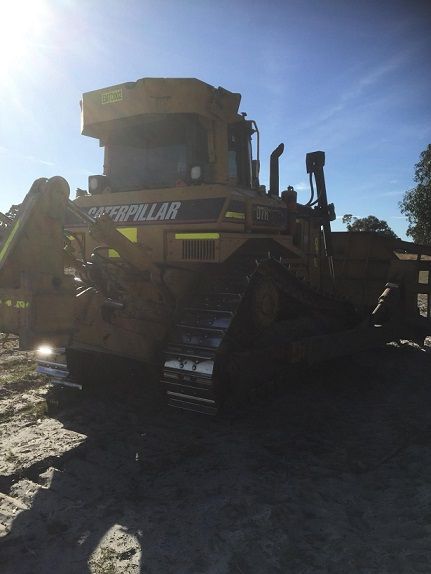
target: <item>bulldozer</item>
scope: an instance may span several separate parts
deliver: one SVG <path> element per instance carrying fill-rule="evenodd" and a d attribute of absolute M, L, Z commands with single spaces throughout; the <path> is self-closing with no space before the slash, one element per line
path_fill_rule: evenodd
<path fill-rule="evenodd" d="M 305 167 L 310 179 L 310 199 L 299 205 L 293 186 L 280 192 L 279 159 L 285 149 L 282 143 L 271 153 L 269 189 L 260 183 L 260 146 L 258 124 L 239 111 L 241 95 L 196 79 L 146 78 L 84 93 L 81 102 L 81 134 L 97 139 L 104 150 L 103 174 L 88 177 L 88 190 L 78 189 L 72 202 L 68 182 L 60 176 L 35 180 L 18 210 L 0 216 L 0 332 L 18 334 L 21 349 L 37 349 L 38 372 L 48 376 L 52 383 L 81 388 L 97 371 L 97 365 L 116 357 L 157 366 L 169 406 L 214 415 L 231 396 L 240 401 L 267 383 L 278 365 L 294 364 L 306 366 L 402 338 L 424 339 L 430 332 L 431 248 L 372 234 L 331 232 L 336 209 L 328 202 L 324 175 L 325 155 L 322 151 L 307 153 Z"/>

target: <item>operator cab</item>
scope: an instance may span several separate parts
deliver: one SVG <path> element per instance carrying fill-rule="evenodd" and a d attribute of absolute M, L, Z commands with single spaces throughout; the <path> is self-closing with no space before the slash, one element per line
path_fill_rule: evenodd
<path fill-rule="evenodd" d="M 147 119 L 138 125 L 129 125 L 112 132 L 101 144 L 105 147 L 104 162 L 104 178 L 97 176 L 90 176 L 89 185 L 91 193 L 106 191 L 117 192 L 216 183 L 214 169 L 209 159 L 208 148 L 208 132 L 197 114 L 178 114 L 174 115 L 156 115 Z M 254 131 L 248 121 L 228 125 L 227 145 L 228 161 L 228 178 L 229 184 L 250 189 L 253 181 L 251 137 Z"/>
<path fill-rule="evenodd" d="M 109 89 L 84 94 L 82 105 L 82 133 L 98 138 L 104 150 L 104 175 L 89 176 L 89 192 L 93 194 L 178 187 L 194 185 L 226 184 L 247 189 L 258 187 L 258 162 L 252 160 L 251 137 L 257 131 L 256 124 L 237 113 L 241 96 L 220 88 L 215 88 L 195 79 L 147 79 Z"/>

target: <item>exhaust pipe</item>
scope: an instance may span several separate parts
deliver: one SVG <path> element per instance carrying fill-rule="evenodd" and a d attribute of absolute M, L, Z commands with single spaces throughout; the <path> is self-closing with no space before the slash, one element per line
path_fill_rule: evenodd
<path fill-rule="evenodd" d="M 270 182 L 269 195 L 277 197 L 279 196 L 279 158 L 284 151 L 284 144 L 282 143 L 271 153 L 270 160 Z"/>

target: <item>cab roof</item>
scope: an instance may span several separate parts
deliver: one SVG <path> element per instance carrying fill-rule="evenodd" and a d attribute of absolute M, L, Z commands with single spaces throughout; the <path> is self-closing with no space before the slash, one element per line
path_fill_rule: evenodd
<path fill-rule="evenodd" d="M 229 123 L 241 120 L 238 110 L 241 98 L 241 94 L 231 92 L 221 87 L 216 88 L 196 78 L 143 78 L 133 82 L 128 82 L 88 92 L 83 94 L 81 105 L 81 130 L 82 134 L 102 139 L 111 131 L 122 125 L 128 125 L 142 121 L 146 115 L 163 114 L 196 114 L 212 119 L 218 119 Z"/>

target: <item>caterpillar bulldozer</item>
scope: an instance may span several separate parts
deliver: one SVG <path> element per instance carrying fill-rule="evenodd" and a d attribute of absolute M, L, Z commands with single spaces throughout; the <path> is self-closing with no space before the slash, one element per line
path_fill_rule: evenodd
<path fill-rule="evenodd" d="M 156 365 L 170 406 L 214 415 L 229 396 L 241 400 L 269 381 L 275 369 L 282 364 L 310 364 L 348 354 L 401 338 L 423 338 L 430 333 L 430 248 L 372 234 L 331 233 L 334 207 L 328 203 L 324 175 L 325 154 L 319 150 L 305 156 L 311 187 L 309 202 L 300 205 L 293 187 L 279 193 L 279 159 L 285 147 L 281 143 L 270 156 L 270 188 L 260 185 L 259 133 L 256 122 L 239 113 L 240 95 L 195 79 L 145 78 L 84 94 L 81 103 L 82 134 L 98 139 L 104 150 L 104 174 L 89 176 L 88 190 L 78 190 L 72 202 L 68 182 L 60 176 L 35 180 L 20 207 L 0 217 L 0 332 L 18 334 L 22 349 L 38 349 L 38 371 L 48 376 L 52 382 L 81 388 L 111 356 Z"/>

